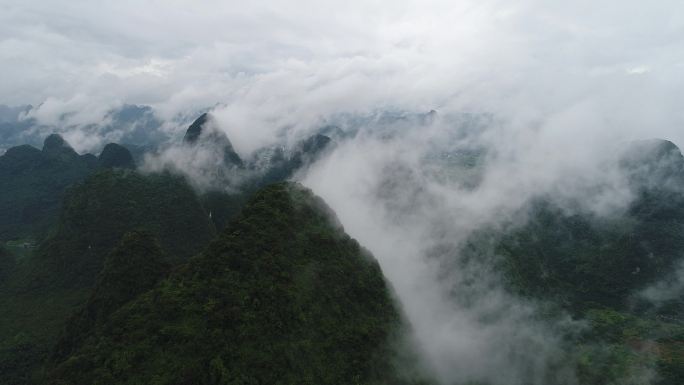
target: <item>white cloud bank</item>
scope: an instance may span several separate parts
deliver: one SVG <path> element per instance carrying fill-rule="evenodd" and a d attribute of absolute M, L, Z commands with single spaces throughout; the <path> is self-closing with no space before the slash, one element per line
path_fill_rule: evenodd
<path fill-rule="evenodd" d="M 586 130 L 618 132 L 628 137 L 650 134 L 682 142 L 684 114 L 677 101 L 682 100 L 684 59 L 684 7 L 681 2 L 664 0 L 651 5 L 636 1 L 579 1 L 568 3 L 533 0 L 515 1 L 311 1 L 135 1 L 118 2 L 7 0 L 0 5 L 0 103 L 13 105 L 27 103 L 38 104 L 48 100 L 81 113 L 84 124 L 96 121 L 96 112 L 124 102 L 152 105 L 164 119 L 221 103 L 220 118 L 240 151 L 247 152 L 270 139 L 272 132 L 285 126 L 307 127 L 328 114 L 341 111 L 365 111 L 390 107 L 421 111 L 449 109 L 496 113 L 515 129 L 560 119 L 558 130 L 577 125 Z"/>

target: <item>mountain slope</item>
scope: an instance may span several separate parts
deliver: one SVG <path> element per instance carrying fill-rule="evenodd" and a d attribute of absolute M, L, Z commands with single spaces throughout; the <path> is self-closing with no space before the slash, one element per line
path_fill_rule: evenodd
<path fill-rule="evenodd" d="M 126 384 L 401 384 L 392 365 L 393 352 L 389 344 L 401 327 L 401 317 L 376 261 L 353 240 L 346 235 L 323 202 L 297 184 L 275 184 L 257 193 L 240 215 L 208 249 L 155 288 L 113 314 L 107 323 L 88 335 L 72 356 L 60 363 L 52 373 L 51 384 L 109 383 Z"/>
<path fill-rule="evenodd" d="M 204 205 L 212 214 L 212 219 L 217 229 L 222 229 L 234 217 L 252 194 L 267 185 L 291 180 L 295 175 L 308 167 L 321 157 L 324 152 L 333 146 L 332 140 L 327 136 L 315 134 L 297 143 L 294 148 L 287 152 L 281 147 L 267 147 L 256 151 L 246 165 L 249 172 L 236 191 L 227 192 L 219 190 L 212 190 L 205 193 L 202 198 Z"/>
<path fill-rule="evenodd" d="M 215 235 L 215 230 L 194 192 L 183 178 L 166 174 L 143 175 L 134 171 L 117 169 L 100 171 L 68 190 L 56 227 L 49 237 L 28 255 L 17 260 L 10 274 L 0 281 L 0 369 L 2 379 L 15 384 L 32 383 L 31 377 L 40 378 L 40 367 L 47 358 L 68 318 L 86 303 L 105 263 L 106 257 L 126 233 L 138 229 L 145 229 L 158 238 L 164 250 L 164 263 L 178 264 L 204 248 Z"/>
<path fill-rule="evenodd" d="M 183 178 L 169 174 L 156 174 L 144 175 L 130 170 L 105 170 L 97 173 L 68 191 L 55 233 L 38 248 L 37 255 L 43 265 L 50 266 L 50 275 L 72 285 L 91 286 L 103 266 L 104 257 L 116 244 L 126 232 L 136 229 L 146 229 L 158 236 L 162 246 L 168 253 L 173 263 L 185 260 L 203 248 L 215 236 L 215 230 L 194 192 Z"/>
<path fill-rule="evenodd" d="M 529 295 L 555 298 L 574 308 L 585 308 L 596 304 L 623 309 L 630 305 L 631 297 L 648 285 L 668 277 L 674 267 L 684 256 L 684 159 L 676 146 L 668 141 L 647 141 L 633 144 L 627 148 L 621 163 L 635 197 L 624 212 L 601 217 L 589 212 L 578 210 L 570 212 L 561 208 L 548 199 L 540 197 L 526 207 L 528 219 L 522 228 L 513 226 L 509 232 L 499 235 L 497 250 L 504 258 L 509 277 L 517 288 Z"/>
<path fill-rule="evenodd" d="M 684 301 L 673 301 L 666 307 L 651 303 L 642 297 L 644 290 L 655 284 L 676 279 L 677 269 L 684 260 L 684 160 L 678 148 L 669 142 L 655 140 L 631 144 L 624 152 L 620 164 L 634 198 L 623 211 L 601 216 L 578 205 L 562 205 L 549 196 L 538 196 L 521 209 L 516 220 L 477 232 L 460 252 L 471 260 L 477 260 L 498 271 L 507 289 L 566 312 L 586 324 L 586 330 L 569 341 L 568 356 L 575 358 L 580 383 L 597 384 L 647 383 L 675 385 L 684 382 L 684 361 L 681 348 L 684 343 Z M 681 290 L 670 295 L 675 298 L 683 298 Z"/>
<path fill-rule="evenodd" d="M 133 231 L 126 234 L 119 243 L 106 258 L 104 267 L 99 275 L 98 280 L 91 296 L 85 306 L 73 316 L 67 324 L 66 328 L 55 349 L 52 360 L 62 360 L 72 353 L 72 349 L 81 342 L 79 338 L 107 319 L 110 314 L 132 299 L 150 289 L 169 272 L 169 265 L 165 260 L 164 253 L 155 237 L 151 233 L 144 231 Z"/>
<path fill-rule="evenodd" d="M 0 245 L 0 285 L 4 282 L 6 278 L 10 275 L 13 269 L 16 262 L 13 256 L 4 248 Z"/>
<path fill-rule="evenodd" d="M 70 185 L 84 179 L 97 168 L 97 159 L 91 155 L 79 155 L 59 136 L 53 134 L 46 138 L 42 150 L 26 145 L 11 148 L 0 158 L 0 208 L 0 242 L 20 237 L 42 237 L 57 217 L 64 190 Z"/>

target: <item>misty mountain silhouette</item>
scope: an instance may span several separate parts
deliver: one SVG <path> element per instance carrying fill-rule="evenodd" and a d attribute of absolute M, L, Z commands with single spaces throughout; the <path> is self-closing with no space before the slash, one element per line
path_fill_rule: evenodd
<path fill-rule="evenodd" d="M 129 150 L 125 147 L 115 143 L 109 143 L 104 148 L 98 158 L 98 165 L 102 168 L 113 168 L 136 169 L 136 164 Z"/>
<path fill-rule="evenodd" d="M 243 167 L 243 161 L 233 148 L 232 144 L 228 137 L 224 132 L 217 128 L 213 117 L 208 113 L 204 113 L 191 124 L 187 130 L 183 140 L 188 145 L 222 152 L 224 166 L 231 167 Z"/>

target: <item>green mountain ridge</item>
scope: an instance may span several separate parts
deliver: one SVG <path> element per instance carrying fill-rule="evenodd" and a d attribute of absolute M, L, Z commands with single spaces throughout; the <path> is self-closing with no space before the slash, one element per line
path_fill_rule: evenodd
<path fill-rule="evenodd" d="M 397 337 L 402 327 L 402 318 L 378 265 L 371 255 L 345 234 L 327 206 L 309 191 L 293 184 L 276 184 L 263 189 L 254 196 L 239 216 L 209 248 L 151 290 L 115 312 L 110 320 L 85 338 L 74 354 L 57 365 L 51 374 L 50 384 L 136 384 L 140 383 L 157 384 L 397 384 L 404 383 L 393 364 L 392 339 Z"/>
<path fill-rule="evenodd" d="M 135 171 L 122 169 L 100 170 L 68 190 L 55 228 L 48 238 L 24 258 L 18 259 L 0 286 L 0 308 L 4 309 L 0 317 L 0 372 L 18 384 L 32 383 L 31 377 L 40 377 L 40 368 L 50 354 L 59 334 L 68 318 L 87 301 L 105 264 L 106 256 L 125 234 L 135 229 L 145 229 L 158 237 L 164 250 L 164 262 L 170 264 L 181 263 L 205 247 L 215 235 L 215 230 L 195 193 L 182 177 L 166 174 L 143 175 Z M 13 360 L 20 352 L 26 356 L 19 364 Z"/>

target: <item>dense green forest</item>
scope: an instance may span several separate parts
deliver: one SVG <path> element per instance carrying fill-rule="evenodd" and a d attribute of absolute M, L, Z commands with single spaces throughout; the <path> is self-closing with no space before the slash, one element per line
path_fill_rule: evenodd
<path fill-rule="evenodd" d="M 71 344 L 50 373 L 50 383 L 191 384 L 257 384 L 262 383 L 305 384 L 399 384 L 390 337 L 398 336 L 403 320 L 376 261 L 353 240 L 344 234 L 324 203 L 298 185 L 276 184 L 262 190 L 253 197 L 237 219 L 204 251 L 153 289 L 117 310 L 110 318 L 98 321 L 96 310 L 88 310 L 94 327 L 79 329 Z M 104 271 L 100 282 L 108 280 Z"/>
<path fill-rule="evenodd" d="M 69 188 L 66 192 L 60 215 L 51 234 L 27 255 L 14 261 L 13 266 L 0 287 L 0 303 L 3 309 L 0 332 L 4 344 L 0 361 L 5 370 L 10 370 L 19 352 L 36 352 L 21 360 L 23 365 L 29 365 L 45 358 L 69 315 L 79 307 L 88 296 L 105 264 L 106 255 L 128 231 L 139 229 L 149 231 L 159 238 L 166 252 L 165 261 L 170 264 L 180 263 L 205 247 L 215 234 L 214 227 L 193 191 L 182 178 L 166 174 L 144 176 L 134 171 L 118 169 L 98 171 L 84 181 Z"/>

